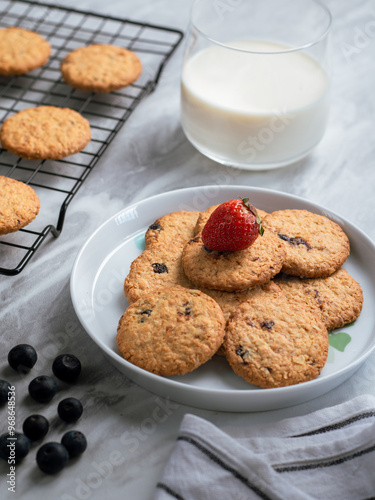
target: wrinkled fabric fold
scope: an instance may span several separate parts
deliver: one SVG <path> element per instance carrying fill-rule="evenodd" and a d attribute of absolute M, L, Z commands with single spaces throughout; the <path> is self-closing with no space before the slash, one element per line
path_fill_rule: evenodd
<path fill-rule="evenodd" d="M 222 430 L 204 419 L 187 413 L 183 419 L 175 446 L 155 490 L 154 500 L 206 500 L 237 499 L 304 500 L 328 498 L 332 500 L 367 500 L 375 497 L 375 397 L 363 395 L 342 404 L 320 410 L 305 416 L 285 419 L 277 423 L 258 426 L 226 428 Z"/>

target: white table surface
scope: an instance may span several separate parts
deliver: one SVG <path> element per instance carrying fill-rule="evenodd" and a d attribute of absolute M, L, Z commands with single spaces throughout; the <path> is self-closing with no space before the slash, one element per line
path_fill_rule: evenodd
<path fill-rule="evenodd" d="M 187 141 L 181 129 L 179 118 L 179 80 L 184 46 L 179 48 L 167 65 L 155 92 L 144 100 L 116 137 L 69 206 L 64 228 L 60 237 L 43 245 L 22 273 L 16 277 L 0 276 L 0 376 L 17 385 L 17 425 L 20 430 L 24 420 L 30 413 L 41 412 L 50 419 L 51 427 L 48 439 L 58 441 L 65 430 L 78 427 L 88 438 L 87 452 L 55 477 L 42 474 L 35 464 L 36 445 L 16 470 L 16 493 L 8 493 L 6 481 L 7 463 L 0 463 L 0 498 L 51 499 L 128 499 L 145 500 L 150 498 L 172 448 L 183 416 L 188 412 L 201 416 L 225 430 L 226 425 L 254 425 L 300 415 L 348 400 L 356 395 L 375 392 L 375 354 L 346 382 L 334 390 L 305 404 L 274 411 L 254 413 L 224 413 L 202 410 L 167 401 L 139 387 L 121 374 L 112 366 L 82 328 L 73 309 L 69 288 L 70 273 L 79 248 L 98 226 L 129 203 L 162 192 L 184 187 L 211 184 L 240 184 L 270 188 L 298 195 L 323 205 L 351 221 L 375 240 L 375 123 L 375 8 L 372 2 L 363 0 L 326 0 L 334 16 L 332 47 L 334 65 L 332 107 L 327 133 L 318 147 L 307 159 L 287 168 L 262 172 L 247 172 L 223 167 L 203 157 Z M 72 388 L 66 386 L 55 399 L 55 403 L 42 408 L 27 397 L 27 387 L 32 375 L 19 376 L 6 365 L 9 348 L 19 343 L 31 343 L 40 355 L 34 377 L 41 373 L 51 374 L 51 361 L 60 352 L 72 352 L 80 358 L 84 368 L 79 383 Z M 186 30 L 191 0 L 106 0 L 81 0 L 78 5 L 72 0 L 65 0 L 64 5 L 94 12 L 164 25 Z M 84 403 L 84 414 L 74 427 L 60 423 L 56 416 L 57 401 L 66 395 L 76 396 Z M 1 433 L 6 429 L 6 409 L 1 409 Z"/>

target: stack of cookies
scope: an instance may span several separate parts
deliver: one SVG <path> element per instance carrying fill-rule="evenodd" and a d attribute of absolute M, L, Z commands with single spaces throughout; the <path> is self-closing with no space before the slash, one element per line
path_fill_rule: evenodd
<path fill-rule="evenodd" d="M 264 234 L 245 250 L 220 252 L 208 250 L 202 242 L 202 231 L 211 214 L 218 206 L 214 206 L 203 212 L 180 211 L 165 215 L 150 226 L 145 234 L 146 250 L 133 261 L 124 285 L 124 291 L 130 305 L 118 324 L 117 343 L 123 357 L 142 368 L 161 375 L 183 374 L 195 368 L 217 353 L 225 356 L 233 370 L 248 382 L 263 388 L 279 387 L 296 384 L 316 378 L 324 367 L 328 353 L 328 332 L 353 321 L 360 315 L 363 299 L 361 287 L 342 267 L 350 252 L 349 240 L 341 227 L 326 217 L 303 210 L 284 210 L 268 213 L 257 210 L 263 222 Z"/>

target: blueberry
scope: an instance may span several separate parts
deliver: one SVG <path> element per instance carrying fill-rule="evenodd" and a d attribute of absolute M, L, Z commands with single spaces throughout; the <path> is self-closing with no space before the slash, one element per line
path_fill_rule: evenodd
<path fill-rule="evenodd" d="M 78 358 L 71 354 L 63 354 L 56 357 L 53 363 L 52 368 L 54 375 L 61 380 L 67 382 L 71 382 L 75 381 L 78 377 L 81 371 L 81 364 Z"/>
<path fill-rule="evenodd" d="M 11 349 L 8 354 L 8 362 L 11 367 L 15 370 L 22 373 L 28 373 L 35 364 L 37 360 L 37 354 L 34 348 L 27 344 L 19 344 Z"/>
<path fill-rule="evenodd" d="M 0 379 L 0 406 L 4 405 L 7 401 L 8 403 L 8 393 L 10 390 L 11 385 L 10 384 L 8 381 Z"/>
<path fill-rule="evenodd" d="M 68 432 L 64 434 L 61 441 L 62 445 L 66 448 L 69 454 L 70 458 L 76 457 L 82 454 L 86 450 L 87 446 L 87 442 L 86 438 L 82 432 L 74 430 Z"/>
<path fill-rule="evenodd" d="M 42 415 L 35 414 L 30 416 L 26 418 L 23 424 L 23 431 L 26 436 L 32 441 L 40 440 L 40 439 L 44 438 L 47 433 L 49 429 L 49 423 L 47 419 Z"/>
<path fill-rule="evenodd" d="M 0 436 L 0 457 L 6 461 L 11 465 L 18 463 L 27 455 L 30 449 L 30 442 L 28 438 L 23 434 L 14 431 L 13 435 L 6 433 Z"/>
<path fill-rule="evenodd" d="M 73 397 L 70 397 L 63 400 L 59 403 L 57 408 L 58 414 L 63 421 L 70 423 L 77 421 L 82 415 L 83 409 L 81 402 L 77 399 Z"/>
<path fill-rule="evenodd" d="M 42 375 L 37 377 L 31 381 L 28 388 L 30 396 L 36 401 L 40 403 L 47 403 L 52 400 L 57 391 L 57 385 L 55 381 L 52 377 Z"/>
<path fill-rule="evenodd" d="M 36 460 L 39 467 L 44 473 L 49 474 L 55 474 L 61 471 L 66 465 L 69 459 L 69 454 L 66 448 L 62 444 L 55 442 L 50 442 L 41 446 L 38 451 L 36 456 Z"/>

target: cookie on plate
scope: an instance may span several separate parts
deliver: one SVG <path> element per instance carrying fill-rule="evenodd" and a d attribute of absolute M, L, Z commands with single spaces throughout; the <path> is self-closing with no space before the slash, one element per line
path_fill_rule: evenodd
<path fill-rule="evenodd" d="M 231 292 L 202 288 L 201 291 L 213 298 L 220 306 L 223 312 L 226 324 L 232 315 L 242 303 L 246 302 L 252 298 L 259 296 L 275 294 L 281 293 L 281 289 L 273 282 L 269 282 L 243 291 L 235 292 Z M 224 352 L 221 345 L 216 354 L 224 357 Z"/>
<path fill-rule="evenodd" d="M 201 291 L 214 299 L 220 306 L 224 314 L 225 320 L 228 321 L 232 315 L 238 308 L 243 303 L 255 297 L 266 295 L 278 294 L 282 292 L 280 288 L 275 282 L 271 281 L 269 282 L 243 291 L 231 292 L 202 288 Z"/>
<path fill-rule="evenodd" d="M 292 385 L 312 380 L 319 375 L 326 362 L 328 351 L 328 331 L 318 317 L 300 304 L 290 301 L 282 294 L 268 296 L 256 297 L 241 305 L 228 322 L 223 346 L 225 355 L 233 370 L 248 382 L 263 388 L 272 388 Z"/>
<path fill-rule="evenodd" d="M 14 232 L 24 227 L 32 221 L 38 214 L 40 207 L 40 201 L 34 189 L 25 183 L 0 175 L 0 235 L 2 235 Z"/>
<path fill-rule="evenodd" d="M 87 119 L 73 109 L 50 106 L 40 106 L 32 108 L 25 109 L 13 115 L 4 122 L 1 128 L 0 135 L 1 146 L 8 151 L 23 158 L 34 160 L 48 159 L 57 160 L 76 153 L 84 149 L 91 139 L 91 132 L 90 125 Z"/>
<path fill-rule="evenodd" d="M 211 358 L 223 341 L 225 320 L 219 305 L 211 298 L 197 290 L 190 290 L 179 287 L 170 287 L 153 291 L 145 295 L 129 306 L 119 321 L 116 338 L 119 351 L 125 359 L 141 368 L 156 374 L 164 376 L 185 374 L 197 368 Z"/>
<path fill-rule="evenodd" d="M 124 294 L 130 303 L 135 301 L 142 297 L 144 294 L 161 287 L 166 287 L 181 286 L 187 288 L 195 288 L 195 286 L 185 275 L 181 263 L 182 249 L 181 245 L 156 245 L 146 250 L 141 254 L 132 262 L 129 273 L 124 282 Z"/>
<path fill-rule="evenodd" d="M 285 253 L 282 242 L 270 231 L 265 231 L 263 236 L 258 236 L 252 245 L 244 250 L 219 252 L 207 250 L 202 241 L 201 236 L 197 235 L 185 245 L 182 256 L 182 265 L 186 276 L 200 287 L 229 291 L 241 291 L 267 282 L 281 270 L 285 257 Z"/>
<path fill-rule="evenodd" d="M 145 235 L 145 239 L 146 249 L 157 244 L 178 244 L 185 245 L 194 235 L 194 230 L 199 212 L 187 211 L 179 211 L 167 214 L 160 218 L 150 225 Z"/>
<path fill-rule="evenodd" d="M 214 210 L 220 206 L 221 205 L 215 205 L 210 207 L 206 210 L 201 212 L 200 213 L 197 220 L 195 228 L 195 235 L 196 235 L 202 232 L 204 227 Z M 260 209 L 257 209 L 258 214 L 261 219 L 263 220 L 265 216 L 269 215 L 264 211 Z"/>
<path fill-rule="evenodd" d="M 352 322 L 358 318 L 361 312 L 363 303 L 363 294 L 360 284 L 349 275 L 345 269 L 341 268 L 330 276 L 325 278 L 317 278 L 303 279 L 288 275 L 284 275 L 275 279 L 275 283 L 279 286 L 281 290 L 291 301 L 300 302 L 307 307 L 313 312 L 317 313 L 328 330 L 340 328 L 347 324 Z"/>
<path fill-rule="evenodd" d="M 312 213 L 306 210 L 280 210 L 269 214 L 264 221 L 264 228 L 273 231 L 282 243 L 286 252 L 286 257 L 282 271 L 288 274 L 306 278 L 323 277 L 332 274 L 341 267 L 349 255 L 350 247 L 348 238 L 339 225 L 324 216 Z"/>
<path fill-rule="evenodd" d="M 107 93 L 129 85 L 137 80 L 142 71 L 142 66 L 141 62 L 136 54 L 130 50 L 118 46 L 102 44 L 93 44 L 91 45 L 79 48 L 67 54 L 61 64 L 61 73 L 66 83 L 75 88 L 92 92 L 100 92 Z"/>
<path fill-rule="evenodd" d="M 45 64 L 49 58 L 51 50 L 50 44 L 39 34 L 23 28 L 16 27 L 0 28 L 0 74 L 5 75 L 18 75 L 26 73 L 39 67 Z"/>

